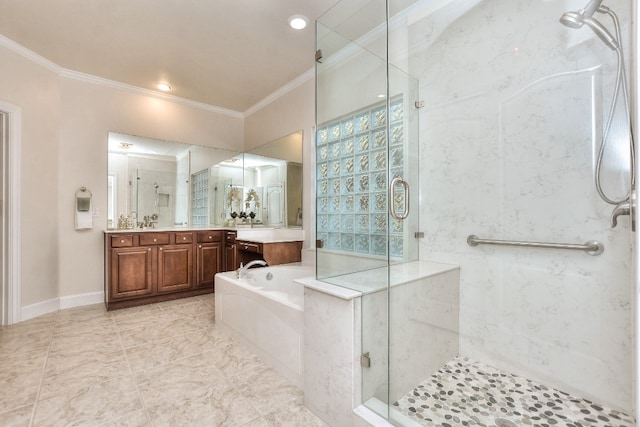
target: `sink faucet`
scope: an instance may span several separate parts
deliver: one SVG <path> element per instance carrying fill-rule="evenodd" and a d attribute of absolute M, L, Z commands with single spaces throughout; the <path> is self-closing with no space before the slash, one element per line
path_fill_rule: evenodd
<path fill-rule="evenodd" d="M 255 265 L 267 266 L 267 262 L 263 260 L 253 260 L 249 262 L 248 262 L 244 267 L 241 262 L 240 268 L 236 271 L 236 276 L 239 280 L 240 279 L 242 278 L 249 268 Z"/>

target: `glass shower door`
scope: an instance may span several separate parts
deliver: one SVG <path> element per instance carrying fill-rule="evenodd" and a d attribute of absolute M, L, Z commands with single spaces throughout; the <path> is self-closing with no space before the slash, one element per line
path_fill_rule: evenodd
<path fill-rule="evenodd" d="M 400 362 L 390 344 L 390 327 L 403 327 L 389 320 L 396 314 L 389 310 L 390 295 L 397 293 L 392 289 L 405 283 L 411 271 L 417 269 L 419 227 L 417 213 L 419 188 L 418 109 L 420 102 L 417 81 L 399 68 L 391 67 L 387 59 L 387 3 L 377 0 L 356 6 L 354 2 L 341 2 L 318 20 L 317 27 L 317 135 L 316 139 L 317 261 L 317 279 L 361 292 L 361 341 L 362 361 L 360 398 L 364 404 L 384 417 L 389 419 L 390 393 L 393 388 L 388 378 L 393 365 Z"/>

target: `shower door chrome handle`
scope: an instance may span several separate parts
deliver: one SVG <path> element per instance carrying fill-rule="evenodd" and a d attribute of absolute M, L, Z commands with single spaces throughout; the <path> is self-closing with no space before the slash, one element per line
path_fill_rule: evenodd
<path fill-rule="evenodd" d="M 395 177 L 391 182 L 389 188 L 389 208 L 390 214 L 394 219 L 399 220 L 403 220 L 408 217 L 410 208 L 409 203 L 409 192 L 410 190 L 409 183 L 400 177 Z M 394 205 L 396 189 L 395 188 L 398 183 L 402 185 L 404 193 L 404 211 L 400 214 L 396 213 Z"/>

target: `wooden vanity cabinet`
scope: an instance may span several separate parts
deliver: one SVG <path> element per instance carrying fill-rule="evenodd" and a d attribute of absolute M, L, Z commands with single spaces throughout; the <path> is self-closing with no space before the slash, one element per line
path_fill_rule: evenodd
<path fill-rule="evenodd" d="M 236 250 L 237 262 L 245 264 L 252 260 L 261 259 L 266 261 L 268 265 L 276 265 L 297 262 L 301 262 L 302 241 L 263 242 L 258 242 L 242 240 L 236 240 Z"/>
<path fill-rule="evenodd" d="M 222 239 L 223 231 L 210 231 L 206 232 L 197 232 L 197 243 L 196 278 L 195 289 L 207 288 L 213 290 L 214 284 L 214 278 L 215 274 L 223 270 L 223 264 L 222 260 L 223 246 Z"/>
<path fill-rule="evenodd" d="M 196 232 L 143 232 L 126 234 L 122 233 L 105 234 L 105 303 L 108 310 L 209 293 L 213 291 L 213 277 L 222 267 L 222 230 Z"/>
<path fill-rule="evenodd" d="M 224 247 L 224 254 L 223 259 L 225 267 L 224 270 L 227 271 L 237 270 L 239 268 L 239 264 L 237 263 L 236 250 L 236 241 L 237 233 L 234 231 L 227 231 L 226 233 Z"/>
<path fill-rule="evenodd" d="M 118 247 L 110 249 L 109 279 L 107 284 L 108 288 L 108 294 L 110 298 L 127 298 L 145 296 L 154 293 L 153 282 L 153 248 L 143 246 L 141 247 Z"/>
<path fill-rule="evenodd" d="M 178 290 L 191 289 L 193 282 L 193 248 L 192 239 L 184 243 L 176 238 L 176 244 L 163 246 L 158 248 L 158 272 L 157 293 L 170 292 Z"/>

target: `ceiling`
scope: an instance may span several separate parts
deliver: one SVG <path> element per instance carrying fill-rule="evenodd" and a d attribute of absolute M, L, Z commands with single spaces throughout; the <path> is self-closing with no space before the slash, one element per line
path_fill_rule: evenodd
<path fill-rule="evenodd" d="M 239 112 L 243 112 L 313 67 L 315 46 L 314 20 L 338 0 L 24 0 L 0 0 L 0 34 L 66 69 L 152 90 L 159 81 L 168 82 L 172 88 L 171 95 Z M 288 17 L 300 13 L 310 19 L 306 29 L 295 31 L 288 26 Z"/>

